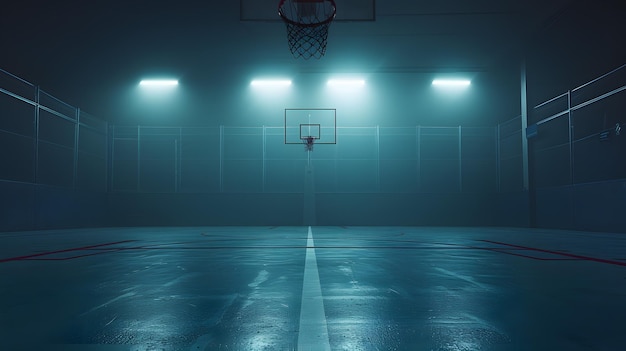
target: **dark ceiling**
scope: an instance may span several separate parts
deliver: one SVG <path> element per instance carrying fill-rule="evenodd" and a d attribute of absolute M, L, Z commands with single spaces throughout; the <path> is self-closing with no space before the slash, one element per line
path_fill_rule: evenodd
<path fill-rule="evenodd" d="M 29 1 L 25 0 L 5 7 L 0 15 L 3 52 L 0 67 L 34 83 L 74 104 L 98 110 L 93 95 L 107 96 L 111 92 L 137 83 L 143 76 L 153 74 L 170 74 L 198 84 L 210 84 L 212 76 L 248 73 L 263 69 L 321 72 L 334 70 L 392 72 L 396 73 L 446 70 L 480 72 L 487 71 L 512 55 L 523 52 L 530 41 L 572 7 L 575 0 L 538 0 L 516 1 L 494 0 L 448 0 L 442 1 L 380 0 L 375 3 L 375 21 L 338 21 L 331 26 L 327 54 L 322 60 L 295 60 L 287 50 L 285 26 L 277 20 L 241 21 L 242 6 L 250 1 L 144 1 Z M 277 0 L 266 0 L 270 5 Z"/>

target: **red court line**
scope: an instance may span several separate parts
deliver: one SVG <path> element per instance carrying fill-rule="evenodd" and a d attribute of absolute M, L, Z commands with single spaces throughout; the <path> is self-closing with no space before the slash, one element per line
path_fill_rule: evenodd
<path fill-rule="evenodd" d="M 526 255 L 518 253 L 510 252 L 513 251 L 534 251 L 530 249 L 523 247 L 502 248 L 484 247 L 472 246 L 468 246 L 462 245 L 465 247 L 478 250 L 483 250 L 490 251 L 498 253 L 506 254 L 520 257 L 544 261 L 564 261 L 579 260 L 574 258 L 545 258 Z M 478 240 L 476 241 L 491 242 L 486 240 Z"/>
<path fill-rule="evenodd" d="M 494 241 L 486 240 L 477 240 L 479 241 L 513 247 L 540 252 L 548 253 L 558 255 L 579 259 L 596 262 L 609 264 L 621 266 L 626 266 L 626 262 L 622 262 L 611 260 L 604 259 L 585 256 L 572 254 L 561 252 L 530 247 Z"/>
<path fill-rule="evenodd" d="M 515 249 L 509 249 L 503 248 L 505 249 L 485 248 L 478 248 L 480 249 L 505 254 L 521 257 L 531 259 L 545 261 L 566 261 L 577 260 L 579 259 L 569 258 L 545 258 L 530 256 L 509 251 L 510 250 L 517 250 Z"/>
<path fill-rule="evenodd" d="M 33 258 L 25 259 L 23 260 L 34 261 L 63 261 L 92 256 L 110 253 L 115 252 L 122 250 L 121 248 L 108 248 L 110 249 L 105 249 L 102 251 L 100 251 L 92 253 L 73 256 L 68 257 L 56 258 Z"/>
<path fill-rule="evenodd" d="M 0 259 L 0 263 L 12 261 L 26 260 L 31 258 L 36 257 L 44 256 L 52 254 L 68 252 L 74 251 L 87 250 L 89 249 L 118 244 L 134 242 L 138 240 L 125 240 L 122 241 L 93 245 L 75 248 L 66 249 L 62 250 L 52 251 L 29 255 L 13 257 L 12 258 Z"/>

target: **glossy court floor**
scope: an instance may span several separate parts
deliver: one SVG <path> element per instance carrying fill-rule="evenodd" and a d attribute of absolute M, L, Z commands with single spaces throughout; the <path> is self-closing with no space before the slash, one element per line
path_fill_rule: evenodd
<path fill-rule="evenodd" d="M 0 336 L 3 350 L 445 350 L 624 350 L 626 346 L 626 234 L 493 228 L 362 227 L 190 227 L 181 228 L 108 228 L 8 233 L 0 233 Z"/>

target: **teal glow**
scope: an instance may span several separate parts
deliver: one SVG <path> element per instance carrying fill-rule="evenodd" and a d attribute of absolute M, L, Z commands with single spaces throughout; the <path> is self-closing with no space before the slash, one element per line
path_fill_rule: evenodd
<path fill-rule="evenodd" d="M 328 86 L 337 87 L 360 87 L 365 85 L 365 80 L 359 79 L 329 79 L 327 83 Z"/>
<path fill-rule="evenodd" d="M 292 84 L 291 80 L 283 79 L 256 79 L 251 81 L 250 85 L 252 86 L 273 87 L 286 87 L 291 85 Z"/>

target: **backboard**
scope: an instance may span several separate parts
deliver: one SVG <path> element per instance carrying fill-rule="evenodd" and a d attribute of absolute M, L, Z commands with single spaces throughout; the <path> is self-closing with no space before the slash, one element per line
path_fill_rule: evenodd
<path fill-rule="evenodd" d="M 240 21 L 273 21 L 280 22 L 281 20 L 278 14 L 278 8 L 279 0 L 240 0 Z M 337 11 L 335 21 L 375 21 L 375 0 L 335 0 L 337 7 Z"/>
<path fill-rule="evenodd" d="M 336 144 L 337 140 L 336 109 L 324 108 L 286 108 L 284 116 L 284 128 L 285 144 L 297 144 L 301 145 L 309 138 L 313 138 L 316 145 L 321 144 Z"/>

